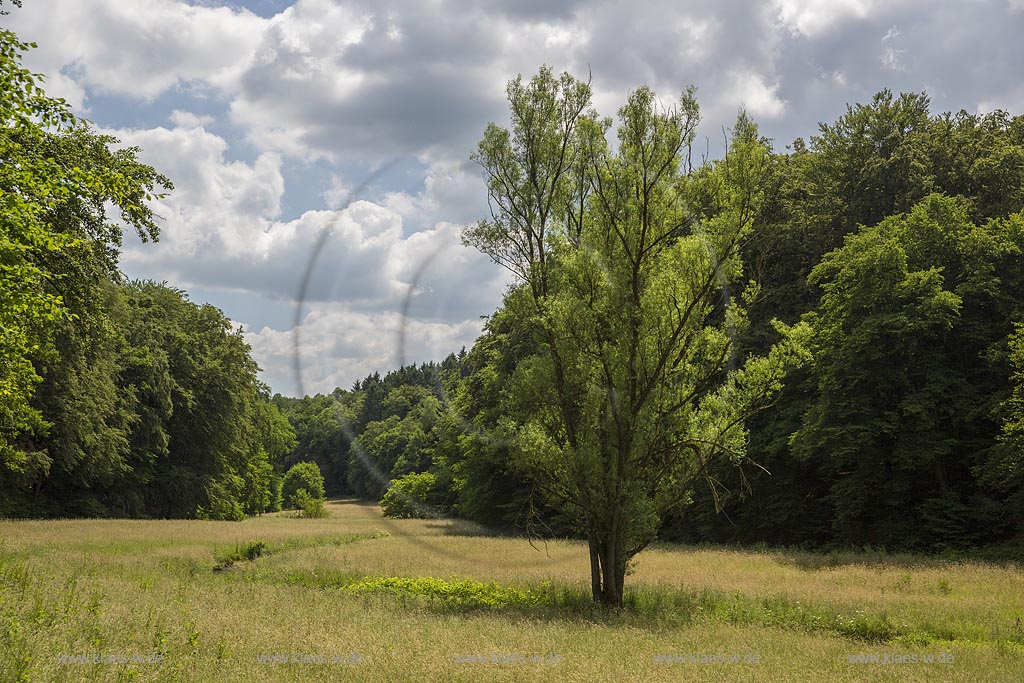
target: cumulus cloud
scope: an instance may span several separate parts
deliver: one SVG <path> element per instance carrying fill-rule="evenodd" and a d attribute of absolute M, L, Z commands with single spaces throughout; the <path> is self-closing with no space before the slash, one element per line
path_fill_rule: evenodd
<path fill-rule="evenodd" d="M 893 26 L 887 32 L 881 41 L 884 49 L 881 58 L 883 69 L 894 71 L 901 71 L 905 69 L 904 60 L 907 50 L 896 48 L 896 41 L 901 35 L 897 27 Z"/>
<path fill-rule="evenodd" d="M 818 35 L 847 20 L 865 18 L 877 4 L 877 0 L 776 0 L 780 18 L 785 25 L 795 32 L 810 37 Z"/>
<path fill-rule="evenodd" d="M 121 263 L 132 274 L 160 269 L 169 279 L 188 285 L 242 289 L 287 299 L 296 297 L 306 270 L 312 271 L 305 297 L 308 301 L 345 300 L 357 308 L 368 310 L 399 306 L 412 286 L 416 291 L 415 303 L 438 318 L 459 317 L 495 304 L 501 288 L 500 275 L 481 254 L 460 245 L 461 225 L 440 219 L 446 215 L 459 215 L 460 207 L 450 214 L 443 207 L 465 195 L 465 184 L 478 189 L 455 165 L 438 165 L 430 169 L 422 193 L 390 193 L 382 205 L 360 199 L 343 208 L 307 211 L 292 221 L 276 221 L 284 188 L 279 156 L 264 152 L 252 163 L 225 160 L 227 142 L 188 119 L 188 126 L 110 132 L 128 145 L 141 146 L 143 160 L 166 172 L 177 186 L 170 196 L 153 204 L 165 226 L 159 246 L 129 242 Z M 402 221 L 408 216 L 426 223 L 406 237 Z"/>
<path fill-rule="evenodd" d="M 342 195 L 333 209 L 310 210 L 291 221 L 276 220 L 284 187 L 279 157 L 266 152 L 251 163 L 226 160 L 227 142 L 204 128 L 200 118 L 180 111 L 173 116 L 178 126 L 143 130 L 110 130 L 123 144 L 141 146 L 143 160 L 165 171 L 177 184 L 174 193 L 154 206 L 165 226 L 158 245 L 128 239 L 121 262 L 128 275 L 156 277 L 184 287 L 237 292 L 282 299 L 305 315 L 298 332 L 302 338 L 303 385 L 320 390 L 346 385 L 370 371 L 388 369 L 398 361 L 417 362 L 439 358 L 473 341 L 480 329 L 480 316 L 495 310 L 509 278 L 482 255 L 460 244 L 461 224 L 439 220 L 448 201 L 456 201 L 474 182 L 459 163 L 432 165 L 420 193 L 389 193 L 382 204 L 361 200 L 346 204 L 347 189 L 336 179 L 331 188 Z M 293 331 L 243 320 L 258 362 L 264 367 L 266 380 L 279 391 L 295 386 Z M 406 216 L 428 224 L 407 234 L 402 225 Z M 308 271 L 308 286 L 300 300 L 300 285 Z"/>
<path fill-rule="evenodd" d="M 75 105 L 82 107 L 86 90 L 124 94 L 141 98 L 152 98 L 169 89 L 197 84 L 229 89 L 251 61 L 265 24 L 264 20 L 243 9 L 192 5 L 172 0 L 150 0 L 83 2 L 56 0 L 35 0 L 11 16 L 13 26 L 22 38 L 36 40 L 40 46 L 31 56 L 32 64 L 51 76 L 51 86 Z"/>
<path fill-rule="evenodd" d="M 265 369 L 265 380 L 279 392 L 293 395 L 331 392 L 337 386 L 348 388 L 354 381 L 374 372 L 383 373 L 400 365 L 440 359 L 464 346 L 469 347 L 482 330 L 482 320 L 474 319 L 452 324 L 419 320 L 396 312 L 369 313 L 352 310 L 342 305 L 327 305 L 309 312 L 297 328 L 282 330 L 265 327 L 259 330 L 244 328 L 245 337 L 252 347 L 254 359 Z"/>
<path fill-rule="evenodd" d="M 786 104 L 777 95 L 778 85 L 768 85 L 760 74 L 747 71 L 740 71 L 729 75 L 732 86 L 730 92 L 745 110 L 756 119 L 776 119 L 785 112 Z"/>
<path fill-rule="evenodd" d="M 254 250 L 266 249 L 269 239 L 265 234 L 271 220 L 279 214 L 284 185 L 280 157 L 272 153 L 260 154 L 253 163 L 226 160 L 228 142 L 205 129 L 199 117 L 179 113 L 175 118 L 177 126 L 135 130 L 103 130 L 126 144 L 143 148 L 141 158 L 168 175 L 175 184 L 175 189 L 169 198 L 154 203 L 154 209 L 162 219 L 164 231 L 160 253 L 128 249 L 124 259 L 183 260 L 202 259 L 212 256 L 239 254 L 253 255 Z"/>
<path fill-rule="evenodd" d="M 488 121 L 506 124 L 505 83 L 520 72 L 529 78 L 542 63 L 592 79 L 595 106 L 602 115 L 614 115 L 631 89 L 646 83 L 668 104 L 689 84 L 696 85 L 705 123 L 700 132 L 716 143 L 742 105 L 779 144 L 816 132 L 818 121 L 833 121 L 849 103 L 868 101 L 878 89 L 931 92 L 935 110 L 1022 110 L 1024 100 L 1017 67 L 1024 59 L 1022 0 L 974 0 L 968 3 L 936 3 L 925 0 L 707 0 L 593 3 L 580 0 L 441 0 L 429 4 L 403 0 L 298 0 L 287 7 L 264 0 L 134 0 L 34 0 L 4 19 L 24 39 L 40 43 L 27 57 L 29 68 L 46 73 L 49 94 L 63 96 L 104 130 L 143 148 L 143 159 L 174 179 L 176 192 L 153 207 L 164 218 L 161 244 L 143 246 L 128 238 L 123 263 L 130 275 L 152 277 L 208 293 L 229 292 L 293 302 L 312 263 L 303 309 L 310 343 L 337 342 L 311 354 L 309 385 L 318 387 L 395 359 L 379 346 L 398 318 L 423 326 L 410 355 L 425 359 L 470 342 L 481 315 L 493 311 L 507 282 L 504 271 L 459 243 L 460 228 L 486 215 L 486 191 L 470 153 Z M 287 383 L 291 365 L 281 348 L 291 332 L 279 320 L 270 326 L 254 305 L 244 322 L 272 381 Z M 418 174 L 382 172 L 368 188 L 355 169 L 388 169 L 395 163 Z"/>

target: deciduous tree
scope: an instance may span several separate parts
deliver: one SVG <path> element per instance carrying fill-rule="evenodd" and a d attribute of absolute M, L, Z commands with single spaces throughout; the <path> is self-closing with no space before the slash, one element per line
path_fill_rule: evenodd
<path fill-rule="evenodd" d="M 540 352 L 520 362 L 505 393 L 503 429 L 518 463 L 550 502 L 572 516 L 589 543 L 593 599 L 604 605 L 621 606 L 627 562 L 654 540 L 664 514 L 687 501 L 692 486 L 707 474 L 708 463 L 723 457 L 739 463 L 745 459 L 745 419 L 778 391 L 786 368 L 802 360 L 806 327 L 778 328 L 784 340 L 763 357 L 736 358 L 733 338 L 745 323 L 746 302 L 730 295 L 730 284 L 743 276 L 738 248 L 748 236 L 759 207 L 768 151 L 750 119 L 740 115 L 726 156 L 713 166 L 692 170 L 689 153 L 699 112 L 692 88 L 675 105 L 665 109 L 648 87 L 635 90 L 620 111 L 616 150 L 612 151 L 605 136 L 612 123 L 591 111 L 589 85 L 545 68 L 527 84 L 519 77 L 508 85 L 512 130 L 488 125 L 475 157 L 486 173 L 492 217 L 465 231 L 463 239 L 517 275 L 518 283 L 505 299 L 505 308 L 535 336 Z"/>

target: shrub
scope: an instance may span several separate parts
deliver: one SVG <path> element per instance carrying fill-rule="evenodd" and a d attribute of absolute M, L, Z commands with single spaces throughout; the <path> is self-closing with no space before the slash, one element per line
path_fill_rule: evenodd
<path fill-rule="evenodd" d="M 317 464 L 312 462 L 301 462 L 291 467 L 285 475 L 282 484 L 283 506 L 288 509 L 295 509 L 300 507 L 297 497 L 297 493 L 300 489 L 304 489 L 309 497 L 323 499 L 325 494 L 324 485 L 324 479 Z"/>
<path fill-rule="evenodd" d="M 232 550 L 220 554 L 216 556 L 217 562 L 214 569 L 227 567 L 236 562 L 249 561 L 253 561 L 261 556 L 268 551 L 268 547 L 265 542 L 257 540 L 250 542 L 243 546 L 236 544 Z"/>
<path fill-rule="evenodd" d="M 527 607 L 551 604 L 553 592 L 550 583 L 542 583 L 535 588 L 520 588 L 500 585 L 494 582 L 486 583 L 471 579 L 454 579 L 447 580 L 431 577 L 368 577 L 343 586 L 343 590 L 358 593 L 380 593 L 396 595 L 416 595 L 454 607 Z"/>
<path fill-rule="evenodd" d="M 323 498 L 316 498 L 311 496 L 304 488 L 300 488 L 295 495 L 297 506 L 300 510 L 300 516 L 307 518 L 323 518 L 328 516 L 329 514 L 325 507 Z"/>
<path fill-rule="evenodd" d="M 440 493 L 438 483 L 434 474 L 429 472 L 407 474 L 396 480 L 392 480 L 391 485 L 380 502 L 385 517 L 396 518 L 427 518 L 437 516 L 435 505 Z"/>

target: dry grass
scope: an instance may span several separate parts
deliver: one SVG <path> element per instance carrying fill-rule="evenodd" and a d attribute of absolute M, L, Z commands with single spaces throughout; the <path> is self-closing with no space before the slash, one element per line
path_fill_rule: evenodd
<path fill-rule="evenodd" d="M 487 537 L 464 524 L 421 520 L 385 521 L 374 506 L 334 503 L 326 520 L 266 516 L 239 523 L 99 520 L 0 521 L 0 681 L 349 681 L 652 681 L 697 680 L 874 681 L 889 680 L 1020 681 L 1024 670 L 1024 634 L 1016 619 L 1024 619 L 1024 574 L 1019 567 L 967 562 L 949 563 L 916 557 L 838 556 L 664 546 L 642 554 L 628 583 L 638 597 L 636 610 L 624 615 L 595 615 L 578 604 L 587 584 L 585 546 L 572 542 L 530 543 L 524 539 Z M 533 589 L 548 582 L 575 599 L 538 607 L 450 610 L 436 600 L 400 593 L 361 593 L 322 587 L 345 577 L 461 577 Z M 864 614 L 899 627 L 897 639 L 869 641 L 834 632 L 802 617 L 804 608 L 816 614 Z M 217 556 L 258 539 L 271 551 L 235 571 L 212 572 Z M 143 656 L 162 654 L 162 663 L 61 663 L 61 656 Z M 688 655 L 757 656 L 758 663 L 698 663 Z M 850 663 L 858 655 L 919 657 L 918 663 Z M 921 657 L 951 654 L 954 663 L 922 663 Z M 324 658 L 324 663 L 259 661 L 277 655 L 287 660 Z M 661 656 L 682 656 L 686 663 L 663 663 Z"/>

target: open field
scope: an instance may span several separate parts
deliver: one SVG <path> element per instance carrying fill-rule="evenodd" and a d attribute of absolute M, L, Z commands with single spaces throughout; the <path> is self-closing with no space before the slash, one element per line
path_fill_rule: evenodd
<path fill-rule="evenodd" d="M 579 542 L 539 542 L 483 535 L 469 525 L 444 521 L 384 520 L 375 506 L 338 501 L 327 520 L 266 516 L 240 522 L 82 520 L 0 521 L 0 681 L 604 681 L 740 680 L 823 681 L 944 680 L 953 681 L 1021 681 L 1024 674 L 1024 572 L 1019 566 L 938 560 L 913 556 L 744 551 L 666 546 L 642 553 L 627 583 L 629 608 L 621 614 L 596 613 L 589 605 L 586 547 Z"/>

